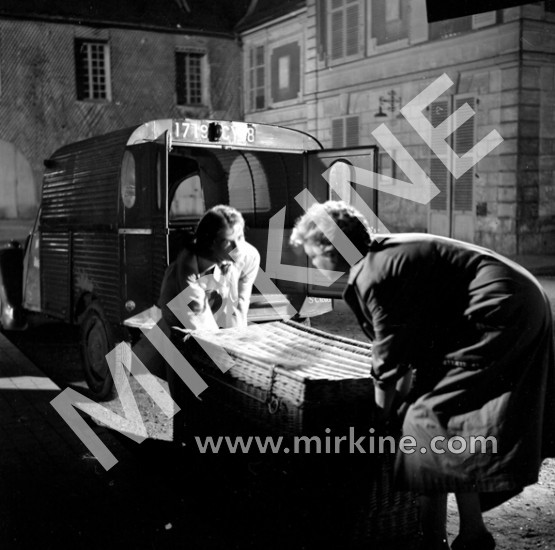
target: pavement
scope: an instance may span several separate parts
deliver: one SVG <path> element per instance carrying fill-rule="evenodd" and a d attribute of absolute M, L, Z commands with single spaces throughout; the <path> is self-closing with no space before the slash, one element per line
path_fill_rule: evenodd
<path fill-rule="evenodd" d="M 285 548 L 300 550 L 345 546 L 338 543 L 328 547 L 322 522 L 338 537 L 345 532 L 336 521 L 323 520 L 330 507 L 327 498 L 348 510 L 342 499 L 333 497 L 326 478 L 318 474 L 314 502 L 307 499 L 313 489 L 307 491 L 298 485 L 296 475 L 282 469 L 280 456 L 276 464 L 270 456 L 263 461 L 243 455 L 201 455 L 193 457 L 169 442 L 149 439 L 139 445 L 121 435 L 89 422 L 95 433 L 119 462 L 106 472 L 50 403 L 60 392 L 60 388 L 46 376 L 0 332 L 0 550 L 61 550 L 65 549 L 98 550 L 129 548 L 136 550 L 167 550 L 188 548 L 203 550 L 275 550 Z M 405 539 L 400 546 L 388 543 L 388 550 L 415 550 Z M 311 542 L 301 542 L 304 536 Z"/>
<path fill-rule="evenodd" d="M 97 479 L 105 476 L 87 450 L 50 403 L 61 390 L 18 350 L 0 333 L 1 376 L 0 381 L 0 548 L 65 548 L 70 541 L 77 547 L 87 547 L 87 540 L 81 540 L 81 535 L 76 516 L 87 510 L 87 503 L 82 501 L 84 495 L 92 496 L 100 490 L 105 490 L 105 483 L 97 484 Z M 96 514 L 99 521 L 103 514 Z"/>
<path fill-rule="evenodd" d="M 49 402 L 60 393 L 60 388 L 19 351 L 4 335 L 0 333 L 0 550 L 62 550 L 66 548 L 92 549 L 130 548 L 139 549 L 169 549 L 182 547 L 183 533 L 173 528 L 181 517 L 193 522 L 194 513 L 183 509 L 184 503 L 176 499 L 171 473 L 182 466 L 169 458 L 168 449 L 159 442 L 153 447 L 145 444 L 137 454 L 131 447 L 137 443 L 124 444 L 123 437 L 93 424 L 93 431 L 124 466 L 117 465 L 106 472 Z M 165 465 L 163 470 L 153 457 Z"/>

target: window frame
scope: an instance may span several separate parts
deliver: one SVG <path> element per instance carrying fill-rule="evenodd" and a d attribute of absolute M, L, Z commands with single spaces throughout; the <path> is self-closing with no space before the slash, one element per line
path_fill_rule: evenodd
<path fill-rule="evenodd" d="M 325 16 L 322 18 L 325 22 L 326 27 L 325 32 L 320 32 L 320 36 L 324 38 L 325 42 L 325 53 L 324 55 L 327 65 L 332 66 L 346 63 L 363 58 L 365 54 L 365 32 L 366 10 L 367 3 L 360 0 L 340 0 L 342 3 L 342 7 L 333 8 L 331 3 L 338 0 L 321 0 L 325 5 Z M 347 32 L 347 9 L 355 5 L 359 6 L 358 7 L 356 47 L 357 49 L 356 53 L 348 54 L 347 49 L 349 33 Z M 334 58 L 332 56 L 333 50 L 332 46 L 334 38 L 333 29 L 334 14 L 342 13 L 343 19 L 343 34 L 342 38 L 343 56 Z"/>
<path fill-rule="evenodd" d="M 94 102 L 99 103 L 107 103 L 112 101 L 111 70 L 111 64 L 110 59 L 111 55 L 110 45 L 108 40 L 102 40 L 76 37 L 74 41 L 75 73 L 76 95 L 78 101 Z M 102 64 L 97 68 L 94 67 L 94 55 L 93 48 L 96 46 L 102 46 Z M 103 80 L 101 93 L 95 92 L 95 85 L 98 85 L 98 79 Z M 84 45 L 86 48 L 85 58 L 82 57 L 82 49 Z M 86 67 L 82 65 L 84 59 L 86 62 Z"/>
<path fill-rule="evenodd" d="M 379 53 L 401 48 L 408 45 L 410 36 L 410 4 L 409 0 L 397 0 L 399 17 L 396 19 L 387 20 L 387 14 L 389 1 L 383 0 L 379 0 L 380 5 L 376 2 L 371 3 L 368 16 L 368 31 L 370 39 L 370 53 Z M 397 35 L 393 38 L 387 38 L 388 29 L 392 35 Z M 379 29 L 379 34 L 376 33 L 376 25 Z M 379 21 L 379 16 L 383 16 L 383 20 Z"/>
<path fill-rule="evenodd" d="M 194 48 L 183 48 L 177 47 L 174 52 L 175 88 L 175 102 L 177 107 L 188 108 L 193 108 L 206 107 L 208 103 L 207 98 L 207 88 L 205 80 L 207 59 L 207 53 L 204 49 Z M 190 81 L 188 74 L 193 59 L 198 59 L 198 79 L 194 82 Z M 198 83 L 198 93 L 195 97 L 199 98 L 198 102 L 191 101 L 193 93 L 192 85 Z M 180 78 L 183 78 L 183 83 L 185 98 L 180 97 Z M 181 67 L 178 62 L 183 55 L 184 62 L 183 66 L 184 74 L 180 74 Z M 181 99 L 185 100 L 183 103 Z"/>
<path fill-rule="evenodd" d="M 206 211 L 206 202 L 203 184 L 200 171 L 192 172 L 184 176 L 173 183 L 170 190 L 171 198 L 168 202 L 168 222 L 172 225 L 181 225 L 200 219 Z M 198 189 L 199 193 L 198 197 L 194 197 L 195 200 L 200 200 L 202 207 L 199 212 L 195 212 L 186 214 L 180 214 L 176 211 L 172 216 L 172 207 L 175 201 L 179 201 L 181 197 L 177 196 L 178 192 L 182 186 L 189 184 L 189 183 L 194 180 L 198 179 Z M 193 197 L 193 195 L 189 195 L 189 197 Z"/>
<path fill-rule="evenodd" d="M 246 103 L 248 112 L 252 112 L 261 111 L 267 109 L 269 105 L 267 89 L 268 76 L 267 49 L 267 44 L 258 42 L 251 45 L 247 50 L 246 91 L 247 99 Z M 256 101 L 259 96 L 255 94 L 260 91 L 262 91 L 263 106 L 258 106 Z M 256 51 L 262 48 L 262 60 L 259 64 Z M 262 71 L 262 83 L 258 82 L 258 70 Z"/>
<path fill-rule="evenodd" d="M 296 104 L 303 101 L 303 78 L 302 78 L 304 66 L 303 53 L 304 55 L 303 41 L 301 36 L 290 37 L 278 41 L 267 48 L 268 59 L 267 68 L 267 95 L 266 108 L 287 106 Z M 289 57 L 289 84 L 288 88 L 279 89 L 279 74 L 276 74 L 276 80 L 274 83 L 274 63 L 278 64 L 280 58 Z M 279 54 L 287 51 L 291 47 L 298 48 L 298 57 L 293 56 L 290 52 L 280 56 Z M 295 80 L 296 72 L 298 70 L 298 78 Z M 296 92 L 294 96 L 291 91 L 296 89 Z M 287 96 L 280 99 L 280 94 Z M 289 98 L 287 94 L 291 94 Z"/>

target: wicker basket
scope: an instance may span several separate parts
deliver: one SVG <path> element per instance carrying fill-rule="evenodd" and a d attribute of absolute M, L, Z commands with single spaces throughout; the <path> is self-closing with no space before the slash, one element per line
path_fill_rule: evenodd
<path fill-rule="evenodd" d="M 186 341 L 184 353 L 207 381 L 209 388 L 201 398 L 205 401 L 211 401 L 240 414 L 250 423 L 257 424 L 269 432 L 284 435 L 298 435 L 319 428 L 354 425 L 364 418 L 368 421 L 371 411 L 373 386 L 370 376 L 371 345 L 333 335 L 292 322 L 277 322 L 236 329 L 227 329 L 216 332 L 196 332 Z M 215 361 L 211 360 L 202 348 L 208 346 Z"/>
<path fill-rule="evenodd" d="M 371 344 L 339 337 L 293 322 L 278 322 L 251 326 L 244 329 L 227 329 L 216 332 L 196 332 L 182 344 L 182 351 L 210 386 L 201 396 L 201 401 L 191 398 L 190 391 L 182 406 L 186 411 L 185 422 L 193 427 L 194 433 L 202 433 L 201 425 L 212 435 L 248 434 L 281 435 L 286 443 L 299 434 L 324 436 L 326 427 L 333 435 L 351 427 L 364 431 L 372 426 L 373 388 L 370 372 Z M 290 485 L 286 492 L 296 499 L 309 498 L 317 519 L 314 529 L 330 529 L 329 537 L 339 534 L 346 548 L 375 544 L 374 548 L 395 548 L 396 541 L 407 550 L 413 547 L 418 529 L 418 511 L 415 495 L 394 490 L 392 484 L 394 456 L 386 454 L 351 455 L 347 453 L 336 455 L 282 458 L 293 461 L 288 476 Z M 208 345 L 214 361 L 202 349 Z M 280 471 L 285 468 L 277 457 Z"/>

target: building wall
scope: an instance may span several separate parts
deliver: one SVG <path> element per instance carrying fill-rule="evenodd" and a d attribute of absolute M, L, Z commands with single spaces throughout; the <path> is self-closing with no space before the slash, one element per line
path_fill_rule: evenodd
<path fill-rule="evenodd" d="M 241 62 L 238 43 L 230 39 L 112 28 L 98 29 L 67 24 L 11 20 L 0 20 L 0 140 L 17 150 L 29 165 L 32 182 L 20 187 L 35 190 L 35 197 L 14 210 L 13 203 L 0 210 L 0 218 L 31 218 L 35 210 L 43 172 L 43 160 L 64 144 L 141 123 L 151 119 L 187 116 L 237 118 L 241 117 Z M 76 97 L 74 43 L 75 38 L 100 39 L 109 41 L 110 49 L 112 99 L 108 102 L 78 101 Z M 207 104 L 201 107 L 185 108 L 176 105 L 175 84 L 175 49 L 191 47 L 206 51 L 208 59 L 204 84 L 209 93 Z M 9 184 L 0 180 L 3 187 Z"/>
<path fill-rule="evenodd" d="M 555 41 L 555 14 L 547 14 L 548 22 L 544 21 L 545 15 L 540 5 L 528 5 L 523 7 L 522 40 L 522 68 L 520 74 L 520 95 L 518 117 L 518 134 L 519 150 L 517 166 L 517 177 L 516 216 L 517 238 L 519 248 L 527 253 L 555 253 L 555 81 L 554 77 Z"/>
<path fill-rule="evenodd" d="M 435 156 L 409 123 L 399 113 L 399 109 L 443 74 L 447 74 L 454 84 L 439 99 L 460 104 L 463 99 L 472 102 L 474 111 L 472 143 L 477 143 L 495 129 L 504 141 L 475 165 L 467 175 L 449 183 L 453 197 L 469 184 L 472 191 L 471 204 L 464 212 L 445 217 L 445 226 L 439 231 L 432 222 L 433 204 L 421 204 L 396 196 L 395 184 L 380 187 L 378 210 L 379 218 L 392 231 L 428 231 L 439 232 L 493 248 L 504 254 L 555 252 L 555 146 L 553 142 L 555 127 L 555 90 L 554 81 L 555 41 L 554 14 L 546 13 L 542 2 L 477 16 L 467 21 L 468 29 L 442 37 L 426 21 L 425 0 L 406 0 L 402 7 L 408 31 L 397 40 L 380 43 L 380 32 L 373 23 L 371 6 L 380 2 L 361 2 L 358 24 L 362 34 L 359 54 L 335 63 L 322 48 L 322 0 L 307 0 L 307 9 L 290 20 L 260 28 L 244 36 L 245 46 L 255 37 L 265 36 L 268 47 L 285 32 L 305 33 L 303 94 L 288 111 L 277 106 L 245 114 L 248 119 L 283 124 L 293 121 L 292 111 L 306 115 L 305 129 L 328 147 L 334 145 L 333 119 L 358 116 L 358 145 L 378 144 L 372 133 L 384 123 L 427 174 L 438 175 L 431 165 Z M 392 90 L 396 101 L 393 113 L 386 110 L 387 117 L 375 118 L 382 97 L 386 99 Z M 382 171 L 392 171 L 389 155 L 381 153 Z M 396 177 L 402 180 L 404 166 L 395 166 Z"/>
<path fill-rule="evenodd" d="M 306 10 L 299 10 L 269 26 L 254 29 L 243 34 L 242 38 L 243 46 L 243 62 L 244 70 L 243 93 L 245 116 L 245 120 L 260 123 L 276 124 L 304 131 L 307 131 L 306 103 L 305 90 L 306 80 L 304 76 L 308 61 L 306 55 L 310 55 L 307 49 L 307 25 Z M 298 49 L 300 66 L 298 92 L 296 97 L 283 100 L 276 99 L 272 89 L 272 59 L 280 49 L 289 45 L 295 45 Z M 249 83 L 250 51 L 259 46 L 264 46 L 264 51 L 266 72 L 265 77 L 265 96 L 266 102 L 264 109 L 257 109 L 252 106 L 249 97 Z M 297 74 L 291 74 L 290 78 L 295 78 Z"/>

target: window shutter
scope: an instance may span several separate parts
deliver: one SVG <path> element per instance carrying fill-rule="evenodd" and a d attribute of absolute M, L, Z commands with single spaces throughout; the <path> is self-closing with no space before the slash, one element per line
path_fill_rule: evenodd
<path fill-rule="evenodd" d="M 328 35 L 327 30 L 327 4 L 328 0 L 316 0 L 317 20 L 317 45 L 318 57 L 321 62 L 325 59 L 327 52 L 327 39 Z"/>
<path fill-rule="evenodd" d="M 339 59 L 344 56 L 343 43 L 344 31 L 343 33 L 344 17 L 344 13 L 341 11 L 331 13 L 331 60 Z"/>
<path fill-rule="evenodd" d="M 332 147 L 339 148 L 344 146 L 343 135 L 344 137 L 344 119 L 341 118 L 337 119 L 332 119 Z"/>
<path fill-rule="evenodd" d="M 358 1 L 355 3 L 347 6 L 346 13 L 346 56 L 356 55 L 359 51 L 359 24 L 360 20 L 359 13 L 359 6 Z"/>
<path fill-rule="evenodd" d="M 347 147 L 358 146 L 359 144 L 359 116 L 351 116 L 345 118 L 345 144 Z"/>
<path fill-rule="evenodd" d="M 455 181 L 453 193 L 454 193 L 454 210 L 461 211 L 473 211 L 473 188 L 474 168 L 472 168 Z M 458 156 L 461 156 L 467 152 L 474 146 L 475 134 L 475 123 L 476 117 L 473 116 L 458 128 L 454 136 L 454 149 Z M 474 110 L 475 104 L 475 97 L 457 97 L 455 100 L 455 110 L 459 108 L 466 103 Z"/>
<path fill-rule="evenodd" d="M 448 211 L 449 201 L 449 180 L 450 174 L 443 162 L 432 152 L 430 162 L 430 177 L 435 185 L 439 188 L 440 193 L 434 197 L 430 203 L 430 210 Z M 431 106 L 431 123 L 435 128 L 449 116 L 449 104 L 448 100 L 441 100 L 434 102 Z"/>
<path fill-rule="evenodd" d="M 332 136 L 332 148 L 354 147 L 359 145 L 359 116 L 349 116 L 347 117 L 343 117 L 332 119 L 332 126 L 331 130 Z"/>
<path fill-rule="evenodd" d="M 371 3 L 372 17 L 372 37 L 376 39 L 377 43 L 380 44 L 384 42 L 386 37 L 386 28 L 385 23 L 386 15 L 385 0 L 375 0 Z"/>

